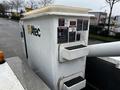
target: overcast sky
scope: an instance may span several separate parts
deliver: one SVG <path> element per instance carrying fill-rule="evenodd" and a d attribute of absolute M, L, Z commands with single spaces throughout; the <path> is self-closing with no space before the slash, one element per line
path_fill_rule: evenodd
<path fill-rule="evenodd" d="M 75 6 L 80 6 L 78 7 L 82 6 L 80 7 L 85 7 L 93 9 L 93 11 L 105 11 L 105 9 L 108 13 L 109 11 L 109 5 L 104 1 L 106 0 L 55 0 L 54 4 L 61 4 L 59 5 L 63 4 L 61 5 Z M 120 1 L 119 3 L 115 4 L 114 10 L 113 11 L 113 15 L 120 15 Z"/>
<path fill-rule="evenodd" d="M 54 0 L 54 4 L 59 5 L 75 6 L 79 7 L 83 7 L 92 9 L 94 11 L 107 11 L 109 14 L 109 5 L 104 1 L 106 0 Z M 115 5 L 113 11 L 113 15 L 120 15 L 120 2 L 116 4 Z M 0 1 L 4 1 L 2 0 L 0 0 Z M 27 1 L 29 0 L 24 0 Z"/>

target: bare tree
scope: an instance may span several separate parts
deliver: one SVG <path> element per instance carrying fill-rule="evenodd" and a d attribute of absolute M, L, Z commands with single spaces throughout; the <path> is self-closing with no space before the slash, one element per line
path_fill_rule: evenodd
<path fill-rule="evenodd" d="M 10 9 L 9 4 L 7 1 L 3 1 L 2 3 L 1 1 L 0 7 L 0 11 L 3 12 L 4 15 L 7 11 L 8 10 Z"/>
<path fill-rule="evenodd" d="M 29 9 L 34 9 L 45 6 L 52 4 L 54 1 L 55 0 L 28 0 L 27 3 L 27 5 L 31 8 Z M 25 7 L 26 7 L 26 6 L 25 5 Z"/>
<path fill-rule="evenodd" d="M 0 15 L 4 15 L 5 13 L 5 8 L 3 4 L 1 2 L 0 5 Z"/>
<path fill-rule="evenodd" d="M 109 5 L 110 7 L 110 11 L 108 19 L 108 33 L 110 28 L 111 17 L 114 5 L 118 2 L 120 1 L 120 0 L 105 0 Z"/>
<path fill-rule="evenodd" d="M 16 9 L 18 15 L 19 9 L 20 8 L 24 6 L 24 0 L 10 0 L 9 3 L 11 5 L 11 9 L 12 8 Z"/>
<path fill-rule="evenodd" d="M 15 2 L 11 1 L 9 3 L 10 10 L 11 8 L 11 14 L 14 7 L 14 3 Z"/>
<path fill-rule="evenodd" d="M 39 4 L 42 6 L 46 6 L 51 4 L 55 1 L 51 0 L 39 0 Z"/>
<path fill-rule="evenodd" d="M 38 7 L 37 2 L 38 1 L 33 0 L 29 0 L 28 2 L 27 0 L 28 7 L 29 5 L 31 9 L 36 9 Z M 26 7 L 26 6 L 25 5 L 25 7 Z"/>
<path fill-rule="evenodd" d="M 5 8 L 5 10 L 9 10 L 10 8 L 8 1 L 3 1 L 2 3 Z"/>

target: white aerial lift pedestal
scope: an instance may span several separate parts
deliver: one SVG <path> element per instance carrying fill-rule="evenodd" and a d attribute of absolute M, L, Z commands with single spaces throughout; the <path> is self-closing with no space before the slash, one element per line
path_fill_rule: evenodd
<path fill-rule="evenodd" d="M 25 17 L 22 19 L 23 23 L 24 33 L 25 42 L 26 54 L 28 58 L 28 62 L 29 64 L 32 68 L 46 83 L 51 89 L 52 90 L 79 90 L 85 87 L 86 83 L 85 76 L 86 56 L 88 55 L 90 56 L 101 55 L 113 55 L 113 51 L 109 50 L 107 50 L 112 52 L 108 52 L 102 53 L 105 51 L 100 51 L 100 52 L 97 50 L 102 50 L 106 47 L 109 47 L 105 45 L 103 46 L 106 46 L 101 48 L 99 47 L 98 47 L 96 52 L 95 47 L 97 46 L 87 46 L 88 42 L 88 35 L 89 29 L 90 17 L 94 15 L 87 14 L 90 9 L 84 8 L 73 7 L 65 6 L 48 6 L 40 9 L 37 9 L 30 12 L 24 14 Z M 117 53 L 120 53 L 120 51 L 117 50 Z M 115 42 L 114 45 L 116 45 Z M 119 47 L 118 44 L 117 47 Z"/>

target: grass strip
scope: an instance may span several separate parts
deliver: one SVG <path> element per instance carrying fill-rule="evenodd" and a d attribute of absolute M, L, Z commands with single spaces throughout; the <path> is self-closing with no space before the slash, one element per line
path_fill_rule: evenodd
<path fill-rule="evenodd" d="M 89 37 L 91 39 L 103 41 L 107 42 L 116 41 L 120 41 L 120 39 L 109 36 L 103 36 L 92 34 L 90 34 Z"/>

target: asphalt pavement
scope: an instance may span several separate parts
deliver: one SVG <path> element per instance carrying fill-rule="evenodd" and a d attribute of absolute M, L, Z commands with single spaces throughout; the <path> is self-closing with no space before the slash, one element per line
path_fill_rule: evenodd
<path fill-rule="evenodd" d="M 21 59 L 25 59 L 25 56 L 23 52 L 23 45 L 21 37 L 20 32 L 21 31 L 20 26 L 18 22 L 7 19 L 0 18 L 0 50 L 4 51 L 5 54 L 5 58 L 14 57 L 15 56 L 19 56 Z"/>

